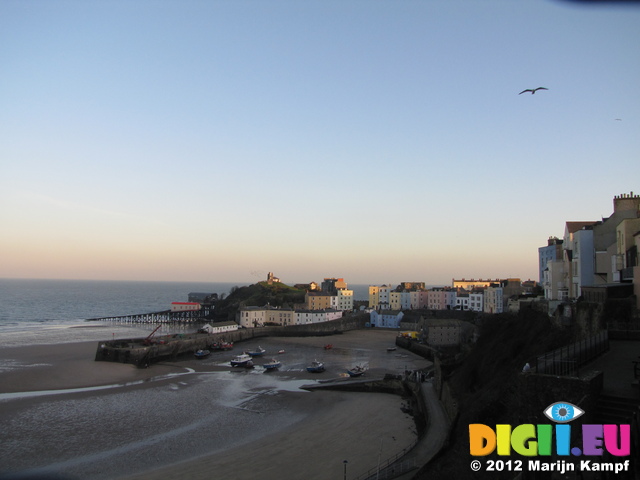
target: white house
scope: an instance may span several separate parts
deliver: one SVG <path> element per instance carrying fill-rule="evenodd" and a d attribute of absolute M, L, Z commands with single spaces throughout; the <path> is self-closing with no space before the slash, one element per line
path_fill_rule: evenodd
<path fill-rule="evenodd" d="M 208 324 L 202 327 L 201 330 L 211 334 L 222 333 L 238 330 L 238 324 L 235 322 L 228 321 L 230 322 L 217 322 L 212 324 Z"/>
<path fill-rule="evenodd" d="M 473 292 L 469 294 L 469 310 L 479 312 L 483 312 L 483 306 L 484 294 L 481 292 Z"/>
<path fill-rule="evenodd" d="M 325 309 L 321 310 L 295 310 L 296 324 L 302 325 L 325 322 L 342 318 L 343 312 L 335 309 Z"/>

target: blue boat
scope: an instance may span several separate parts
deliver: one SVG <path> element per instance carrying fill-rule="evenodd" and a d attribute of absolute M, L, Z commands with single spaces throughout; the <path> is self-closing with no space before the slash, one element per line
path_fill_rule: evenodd
<path fill-rule="evenodd" d="M 246 352 L 247 354 L 253 357 L 258 356 L 263 356 L 266 351 L 266 350 L 259 346 L 258 347 L 256 350 Z"/>
<path fill-rule="evenodd" d="M 308 372 L 313 373 L 320 373 L 325 371 L 325 367 L 323 363 L 316 360 L 314 361 L 313 361 L 311 365 L 306 368 Z"/>
<path fill-rule="evenodd" d="M 271 359 L 268 363 L 264 364 L 263 363 L 263 368 L 267 371 L 271 370 L 275 370 L 279 368 L 281 366 L 281 362 L 276 360 L 277 359 Z"/>
<path fill-rule="evenodd" d="M 200 359 L 202 359 L 207 357 L 210 355 L 210 351 L 208 350 L 204 350 L 200 349 L 202 350 L 197 350 L 194 354 L 195 358 Z"/>

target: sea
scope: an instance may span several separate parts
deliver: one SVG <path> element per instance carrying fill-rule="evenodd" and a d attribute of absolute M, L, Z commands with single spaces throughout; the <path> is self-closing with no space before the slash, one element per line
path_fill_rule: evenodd
<path fill-rule="evenodd" d="M 92 321 L 92 319 L 154 312 L 168 310 L 172 302 L 188 300 L 189 292 L 214 293 L 228 295 L 234 287 L 246 286 L 251 283 L 217 282 L 171 282 L 30 279 L 0 279 L 0 347 L 104 340 L 114 338 L 133 337 L 148 334 L 156 325 L 132 325 Z M 368 285 L 349 285 L 356 300 L 368 300 Z M 166 325 L 161 333 L 171 333 L 177 328 L 186 328 Z"/>

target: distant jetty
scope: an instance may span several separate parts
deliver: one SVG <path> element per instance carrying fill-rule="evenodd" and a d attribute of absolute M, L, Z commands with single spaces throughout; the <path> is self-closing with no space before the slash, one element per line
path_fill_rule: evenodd
<path fill-rule="evenodd" d="M 143 324 L 168 323 L 179 323 L 202 322 L 207 321 L 213 310 L 210 305 L 202 305 L 199 310 L 179 311 L 166 310 L 155 312 L 117 316 L 111 316 L 87 319 L 87 321 L 104 321 L 118 323 Z"/>

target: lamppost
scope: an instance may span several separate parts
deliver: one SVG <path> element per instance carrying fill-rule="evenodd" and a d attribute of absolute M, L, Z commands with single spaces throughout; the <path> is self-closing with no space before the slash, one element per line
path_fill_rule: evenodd
<path fill-rule="evenodd" d="M 348 461 L 346 460 L 343 461 L 344 467 L 344 480 L 347 480 L 347 467 Z"/>

